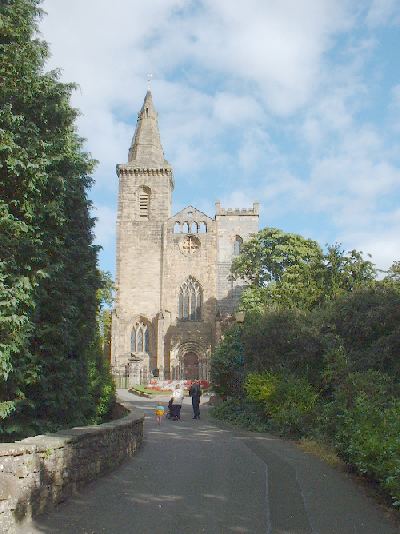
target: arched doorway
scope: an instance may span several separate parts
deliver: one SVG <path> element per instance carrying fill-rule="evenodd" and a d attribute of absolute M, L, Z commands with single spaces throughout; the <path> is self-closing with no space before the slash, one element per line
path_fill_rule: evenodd
<path fill-rule="evenodd" d="M 194 380 L 199 378 L 199 360 L 198 355 L 194 352 L 190 351 L 185 353 L 183 359 L 183 374 L 185 380 Z"/>

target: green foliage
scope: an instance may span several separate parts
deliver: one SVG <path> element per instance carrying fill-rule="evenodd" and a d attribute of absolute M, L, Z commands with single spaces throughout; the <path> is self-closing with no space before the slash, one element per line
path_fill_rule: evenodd
<path fill-rule="evenodd" d="M 0 4 L 0 78 L 3 82 L 0 98 L 0 271 L 0 433 L 9 438 L 85 422 L 94 417 L 96 410 L 90 384 L 92 363 L 98 356 L 97 328 L 96 317 L 98 306 L 96 295 L 101 283 L 97 267 L 97 248 L 93 244 L 93 225 L 87 191 L 92 182 L 90 175 L 95 163 L 83 149 L 82 141 L 75 132 L 76 111 L 70 105 L 70 95 L 74 85 L 59 82 L 57 72 L 43 72 L 48 53 L 47 44 L 37 38 L 37 20 L 41 13 L 36 0 L 6 0 Z"/>
<path fill-rule="evenodd" d="M 243 386 L 237 395 L 233 387 L 224 389 L 233 397 L 214 410 L 216 417 L 250 429 L 269 429 L 285 435 L 307 437 L 332 446 L 359 472 L 377 481 L 393 498 L 396 506 L 400 506 L 400 291 L 399 262 L 395 262 L 382 281 L 376 281 L 374 265 L 355 250 L 344 252 L 339 245 L 330 246 L 324 254 L 308 240 L 268 228 L 251 239 L 233 265 L 233 275 L 249 280 L 250 284 L 242 295 L 240 307 L 246 311 L 244 324 L 236 331 L 235 346 L 240 346 L 244 357 L 242 373 Z M 237 352 L 225 341 L 214 351 L 224 362 L 224 376 L 229 377 L 232 358 Z"/>
<path fill-rule="evenodd" d="M 252 238 L 243 244 L 241 254 L 234 261 L 232 265 L 232 272 L 234 276 L 247 280 L 253 285 L 261 287 L 272 281 L 279 282 L 287 268 L 300 263 L 307 263 L 322 256 L 322 250 L 316 242 L 296 234 L 286 233 L 281 230 L 273 228 L 265 228 L 259 232 Z"/>
<path fill-rule="evenodd" d="M 397 506 L 400 506 L 400 399 L 394 400 L 383 410 L 381 404 L 365 394 L 358 394 L 353 407 L 343 413 L 338 430 L 335 437 L 335 442 L 337 449 L 343 458 L 357 469 L 357 471 L 381 483 L 382 487 L 390 493 Z"/>
<path fill-rule="evenodd" d="M 210 411 L 211 416 L 219 420 L 228 422 L 235 426 L 257 432 L 266 432 L 271 430 L 269 423 L 264 414 L 262 405 L 259 403 L 255 403 L 245 399 L 231 398 L 214 407 Z"/>
<path fill-rule="evenodd" d="M 241 327 L 236 325 L 227 331 L 223 339 L 216 348 L 211 358 L 211 380 L 213 384 L 215 392 L 223 397 L 232 396 L 241 396 L 242 390 L 244 371 L 244 364 L 243 347 L 241 341 Z"/>
<path fill-rule="evenodd" d="M 111 356 L 111 324 L 112 322 L 111 309 L 114 297 L 114 285 L 110 272 L 100 271 L 101 284 L 97 292 L 97 299 L 99 303 L 98 311 L 97 315 L 98 331 L 100 339 L 101 350 L 105 359 L 110 360 Z"/>
<path fill-rule="evenodd" d="M 91 415 L 90 422 L 95 423 L 101 423 L 111 418 L 112 410 L 115 404 L 115 396 L 116 392 L 114 380 L 112 378 L 110 367 L 108 360 L 104 358 L 99 346 L 97 348 L 95 355 L 97 356 L 89 361 L 89 374 L 90 394 L 94 411 Z"/>
<path fill-rule="evenodd" d="M 262 314 L 256 313 L 247 313 L 241 340 L 244 349 L 246 370 L 260 372 L 269 371 L 278 372 L 282 371 L 295 372 L 307 377 L 312 381 L 316 381 L 321 365 L 321 356 L 322 348 L 318 330 L 312 322 L 307 314 L 296 309 L 268 308 Z"/>
<path fill-rule="evenodd" d="M 393 287 L 397 287 L 397 289 L 400 289 L 400 261 L 395 261 L 392 265 L 388 270 L 384 279 L 384 281 L 387 285 L 391 285 Z"/>
<path fill-rule="evenodd" d="M 234 277 L 246 279 L 251 284 L 243 294 L 240 305 L 242 309 L 260 311 L 266 306 L 277 305 L 289 308 L 309 310 L 345 292 L 352 292 L 355 288 L 369 284 L 374 280 L 376 273 L 373 265 L 370 260 L 365 260 L 361 252 L 354 250 L 346 252 L 337 244 L 327 247 L 325 254 L 316 242 L 298 235 L 271 228 L 265 228 L 244 244 L 240 256 L 234 259 L 231 270 Z"/>
<path fill-rule="evenodd" d="M 344 294 L 339 297 L 318 314 L 321 331 L 325 336 L 331 333 L 339 338 L 347 355 L 348 361 L 351 369 L 361 371 L 367 369 L 373 369 L 389 374 L 394 378 L 400 379 L 400 361 L 398 356 L 400 352 L 400 292 L 384 283 L 377 282 L 371 287 L 359 288 L 350 293 Z"/>
<path fill-rule="evenodd" d="M 312 426 L 313 421 L 315 417 L 315 410 L 319 396 L 317 391 L 308 383 L 306 379 L 297 377 L 290 374 L 280 374 L 267 372 L 262 374 L 250 373 L 246 378 L 244 387 L 248 398 L 252 401 L 258 402 L 262 404 L 266 415 L 270 420 L 271 428 L 276 430 L 285 435 L 299 436 L 306 435 Z"/>
<path fill-rule="evenodd" d="M 341 428 L 341 424 L 346 414 L 352 411 L 359 397 L 365 397 L 370 399 L 378 409 L 384 410 L 392 399 L 399 396 L 399 389 L 395 382 L 386 374 L 369 369 L 361 372 L 353 372 L 341 373 L 335 378 L 333 387 L 329 390 L 329 394 L 324 396 L 324 401 L 320 406 L 315 426 L 312 433 L 336 445 L 336 437 Z"/>

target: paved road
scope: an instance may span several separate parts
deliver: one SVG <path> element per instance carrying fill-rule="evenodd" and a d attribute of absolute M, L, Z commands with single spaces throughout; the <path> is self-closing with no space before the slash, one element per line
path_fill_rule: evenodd
<path fill-rule="evenodd" d="M 203 407 L 201 421 L 192 421 L 189 399 L 185 399 L 181 422 L 164 421 L 160 427 L 156 426 L 152 410 L 155 402 L 134 398 L 126 392 L 121 395 L 146 411 L 144 447 L 134 458 L 109 475 L 89 485 L 77 496 L 60 506 L 51 514 L 37 518 L 33 526 L 24 532 L 56 534 L 60 533 L 115 534 L 123 533 L 158 534 L 217 534 L 240 533 L 285 534 L 398 534 L 399 530 L 386 518 L 383 512 L 348 476 L 333 469 L 317 459 L 300 451 L 295 445 L 264 434 L 241 432 L 218 426 L 207 418 L 207 409 Z"/>

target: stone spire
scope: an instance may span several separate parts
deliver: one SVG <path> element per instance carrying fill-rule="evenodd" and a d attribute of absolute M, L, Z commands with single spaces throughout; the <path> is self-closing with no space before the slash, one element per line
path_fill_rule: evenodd
<path fill-rule="evenodd" d="M 168 164 L 164 157 L 163 149 L 161 144 L 157 118 L 158 115 L 154 107 L 150 90 L 148 90 L 146 94 L 142 108 L 138 115 L 137 126 L 132 141 L 128 156 L 128 164 L 136 167 L 153 168 L 163 167 Z"/>

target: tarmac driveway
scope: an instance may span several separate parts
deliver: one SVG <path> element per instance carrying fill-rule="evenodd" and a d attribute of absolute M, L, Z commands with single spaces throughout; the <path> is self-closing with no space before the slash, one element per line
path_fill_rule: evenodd
<path fill-rule="evenodd" d="M 32 526 L 22 532 L 59 534 L 63 533 L 112 534 L 127 533 L 150 534 L 214 534 L 237 533 L 290 534 L 399 534 L 399 529 L 386 517 L 384 512 L 351 477 L 332 468 L 316 458 L 303 452 L 293 444 L 268 435 L 236 431 L 209 420 L 206 407 L 202 407 L 201 420 L 192 420 L 190 399 L 186 399 L 182 411 L 182 421 L 176 422 L 166 420 L 158 427 L 153 414 L 154 401 L 134 397 L 125 391 L 120 391 L 120 396 L 146 412 L 144 445 L 136 456 L 108 475 L 90 484 L 75 497 L 60 505 L 51 513 L 37 518 Z"/>

